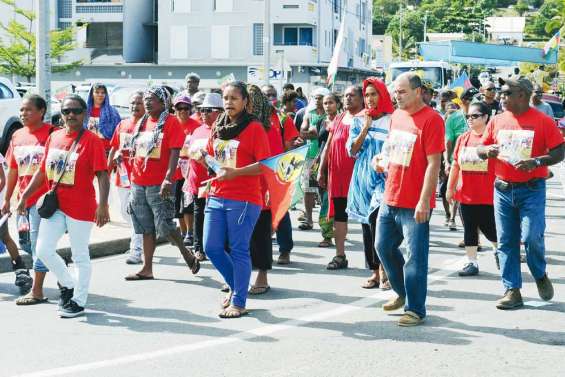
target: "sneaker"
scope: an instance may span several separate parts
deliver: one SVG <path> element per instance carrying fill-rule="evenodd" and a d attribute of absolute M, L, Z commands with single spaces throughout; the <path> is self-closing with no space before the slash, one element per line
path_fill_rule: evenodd
<path fill-rule="evenodd" d="M 523 302 L 520 291 L 517 287 L 512 289 L 508 289 L 505 293 L 504 297 L 498 300 L 496 305 L 497 309 L 504 310 L 508 310 L 515 309 L 519 308 L 523 306 Z"/>
<path fill-rule="evenodd" d="M 458 275 L 462 277 L 471 276 L 475 276 L 479 274 L 479 270 L 478 265 L 475 264 L 471 262 L 465 264 L 463 268 L 458 272 Z"/>
<path fill-rule="evenodd" d="M 76 302 L 71 299 L 64 307 L 59 309 L 58 312 L 61 318 L 73 318 L 84 314 L 84 307 L 79 306 Z"/>
<path fill-rule="evenodd" d="M 553 298 L 554 294 L 554 290 L 551 282 L 546 273 L 542 278 L 536 280 L 536 283 L 539 295 L 542 300 L 547 301 L 551 300 Z"/>
<path fill-rule="evenodd" d="M 450 220 L 448 223 L 449 230 L 452 231 L 457 231 L 457 227 L 456 224 L 454 220 Z"/>
<path fill-rule="evenodd" d="M 19 269 L 15 270 L 15 282 L 14 284 L 20 289 L 20 293 L 23 295 L 27 294 L 31 289 L 33 284 L 33 278 L 29 275 L 29 270 L 25 269 Z"/>
<path fill-rule="evenodd" d="M 141 255 L 134 254 L 130 254 L 126 260 L 126 264 L 134 265 L 138 264 L 142 264 L 143 262 Z"/>
<path fill-rule="evenodd" d="M 193 246 L 194 242 L 193 234 L 191 233 L 186 233 L 188 234 L 184 237 L 183 244 L 186 246 Z"/>
<path fill-rule="evenodd" d="M 410 327 L 419 325 L 423 323 L 423 319 L 420 317 L 415 313 L 410 311 L 406 311 L 404 315 L 402 315 L 398 322 L 398 325 L 404 327 Z"/>
<path fill-rule="evenodd" d="M 405 303 L 405 297 L 402 297 L 398 296 L 395 298 L 390 300 L 386 303 L 382 307 L 384 311 L 394 311 L 404 307 Z"/>
<path fill-rule="evenodd" d="M 286 265 L 290 264 L 290 252 L 281 252 L 279 255 L 277 262 L 277 264 L 282 265 Z"/>
<path fill-rule="evenodd" d="M 61 309 L 67 304 L 70 302 L 74 294 L 74 289 L 70 289 L 65 287 L 60 286 L 60 297 L 58 305 L 59 309 Z"/>

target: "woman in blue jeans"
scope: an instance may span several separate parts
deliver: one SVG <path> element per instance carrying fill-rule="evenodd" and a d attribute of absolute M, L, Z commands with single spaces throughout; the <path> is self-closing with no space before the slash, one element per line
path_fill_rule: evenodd
<path fill-rule="evenodd" d="M 253 230 L 261 210 L 263 200 L 261 192 L 260 179 L 261 169 L 258 161 L 267 158 L 270 152 L 267 135 L 261 123 L 245 110 L 249 99 L 249 95 L 245 83 L 239 82 L 231 82 L 223 89 L 223 106 L 225 111 L 217 119 L 206 152 L 221 164 L 221 168 L 218 172 L 218 178 L 212 182 L 206 205 L 204 225 L 204 251 L 223 277 L 230 290 L 222 303 L 223 311 L 218 315 L 222 318 L 238 318 L 247 313 L 246 308 L 247 292 L 251 274 L 250 241 Z"/>

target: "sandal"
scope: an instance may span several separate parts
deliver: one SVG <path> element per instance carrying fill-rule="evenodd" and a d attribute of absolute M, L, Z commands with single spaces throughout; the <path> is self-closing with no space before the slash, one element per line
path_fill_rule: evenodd
<path fill-rule="evenodd" d="M 265 286 L 258 286 L 252 285 L 249 290 L 248 293 L 250 295 L 259 295 L 267 293 L 270 289 L 270 287 L 269 285 Z"/>
<path fill-rule="evenodd" d="M 385 291 L 388 290 L 392 289 L 392 288 L 388 279 L 381 281 L 381 290 Z"/>
<path fill-rule="evenodd" d="M 329 270 L 346 269 L 348 266 L 348 261 L 345 256 L 336 256 L 328 263 L 327 268 Z"/>
<path fill-rule="evenodd" d="M 327 248 L 332 247 L 334 246 L 331 240 L 332 239 L 325 239 L 319 243 L 318 246 L 318 247 L 323 248 Z"/>
<path fill-rule="evenodd" d="M 230 292 L 230 288 L 227 284 L 223 284 L 220 289 L 221 291 L 222 292 L 226 292 L 224 293 Z"/>
<path fill-rule="evenodd" d="M 35 305 L 48 302 L 48 298 L 45 297 L 39 298 L 34 297 L 30 295 L 20 297 L 15 301 L 16 305 L 23 306 Z"/>
<path fill-rule="evenodd" d="M 368 289 L 379 288 L 380 282 L 377 280 L 372 279 L 368 279 L 361 287 L 365 289 Z"/>
<path fill-rule="evenodd" d="M 303 213 L 299 216 L 298 216 L 297 220 L 300 222 L 304 222 L 306 221 L 306 217 L 304 212 L 301 212 Z"/>
<path fill-rule="evenodd" d="M 248 311 L 244 308 L 239 307 L 232 305 L 230 305 L 222 311 L 219 315 L 220 318 L 229 319 L 239 318 L 243 316 L 248 314 Z"/>
<path fill-rule="evenodd" d="M 231 300 L 234 292 L 230 291 L 229 292 L 224 298 L 221 305 L 223 309 L 224 309 L 228 308 L 231 304 Z"/>
<path fill-rule="evenodd" d="M 301 230 L 312 230 L 313 228 L 313 223 L 306 222 L 302 222 L 299 226 L 298 228 Z"/>
<path fill-rule="evenodd" d="M 193 275 L 195 275 L 199 272 L 200 268 L 200 264 L 198 259 L 197 257 L 193 255 L 193 260 L 191 265 L 189 265 L 189 267 Z"/>
<path fill-rule="evenodd" d="M 202 261 L 206 261 L 207 259 L 206 254 L 201 251 L 197 251 L 195 254 L 196 259 L 201 262 Z"/>
<path fill-rule="evenodd" d="M 125 280 L 128 281 L 135 281 L 148 280 L 152 280 L 155 278 L 152 276 L 145 276 L 138 273 L 134 273 L 136 274 L 129 275 L 125 277 Z"/>

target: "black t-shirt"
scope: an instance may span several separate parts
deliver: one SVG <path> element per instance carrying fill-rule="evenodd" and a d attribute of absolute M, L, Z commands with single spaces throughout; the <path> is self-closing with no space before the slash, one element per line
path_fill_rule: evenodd
<path fill-rule="evenodd" d="M 500 104 L 500 103 L 496 100 L 489 104 L 484 101 L 481 102 L 485 105 L 486 105 L 489 110 L 489 115 L 492 116 L 500 112 L 501 111 Z"/>

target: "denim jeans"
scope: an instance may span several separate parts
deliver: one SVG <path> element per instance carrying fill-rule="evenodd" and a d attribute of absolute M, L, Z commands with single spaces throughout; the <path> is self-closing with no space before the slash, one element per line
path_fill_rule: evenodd
<path fill-rule="evenodd" d="M 233 292 L 232 303 L 239 307 L 245 308 L 251 272 L 250 243 L 251 236 L 261 210 L 260 206 L 251 203 L 210 196 L 207 201 L 204 219 L 204 234 L 203 238 L 204 250 L 209 259 L 223 277 L 226 283 Z M 226 253 L 226 239 L 229 246 L 230 253 Z"/>
<path fill-rule="evenodd" d="M 141 256 L 143 253 L 143 234 L 136 234 L 134 228 L 133 230 L 131 215 L 127 211 L 131 195 L 131 189 L 127 188 L 117 187 L 117 189 L 120 201 L 120 207 L 122 218 L 132 227 L 130 241 L 130 255 Z"/>
<path fill-rule="evenodd" d="M 34 205 L 27 209 L 27 217 L 29 222 L 30 228 L 29 232 L 19 232 L 19 240 L 20 248 L 32 256 L 33 260 L 33 267 L 34 271 L 39 272 L 47 272 L 49 271 L 45 265 L 43 264 L 41 260 L 37 258 L 36 247 L 39 229 L 41 218 L 38 213 L 36 205 Z"/>
<path fill-rule="evenodd" d="M 37 255 L 51 271 L 56 277 L 61 286 L 68 288 L 74 288 L 74 294 L 72 299 L 80 306 L 84 307 L 86 303 L 88 294 L 88 290 L 91 274 L 91 265 L 89 251 L 89 243 L 90 235 L 94 222 L 77 220 L 68 216 L 58 209 L 49 219 L 42 219 L 37 242 Z M 77 278 L 73 278 L 65 264 L 64 260 L 56 253 L 57 244 L 59 240 L 67 230 L 70 238 L 72 258 Z"/>
<path fill-rule="evenodd" d="M 290 216 L 288 212 L 286 213 L 279 223 L 278 228 L 276 232 L 276 239 L 279 246 L 279 253 L 289 252 L 293 249 L 294 243 L 293 244 L 292 226 Z"/>
<path fill-rule="evenodd" d="M 522 281 L 520 263 L 520 242 L 523 241 L 525 245 L 527 264 L 534 278 L 539 279 L 543 277 L 546 271 L 545 250 L 544 237 L 545 223 L 546 185 L 545 180 L 539 180 L 529 186 L 522 186 L 505 190 L 494 188 L 494 205 L 500 265 L 503 285 L 507 289 L 522 287 Z"/>
<path fill-rule="evenodd" d="M 427 285 L 429 242 L 429 222 L 423 223 L 416 223 L 414 216 L 416 210 L 389 206 L 383 203 L 380 208 L 377 219 L 375 247 L 379 258 L 385 270 L 393 290 L 401 297 L 406 297 L 405 311 L 411 311 L 424 318 L 426 314 L 425 304 L 427 292 Z M 405 260 L 399 248 L 405 238 L 406 244 L 407 259 Z"/>

